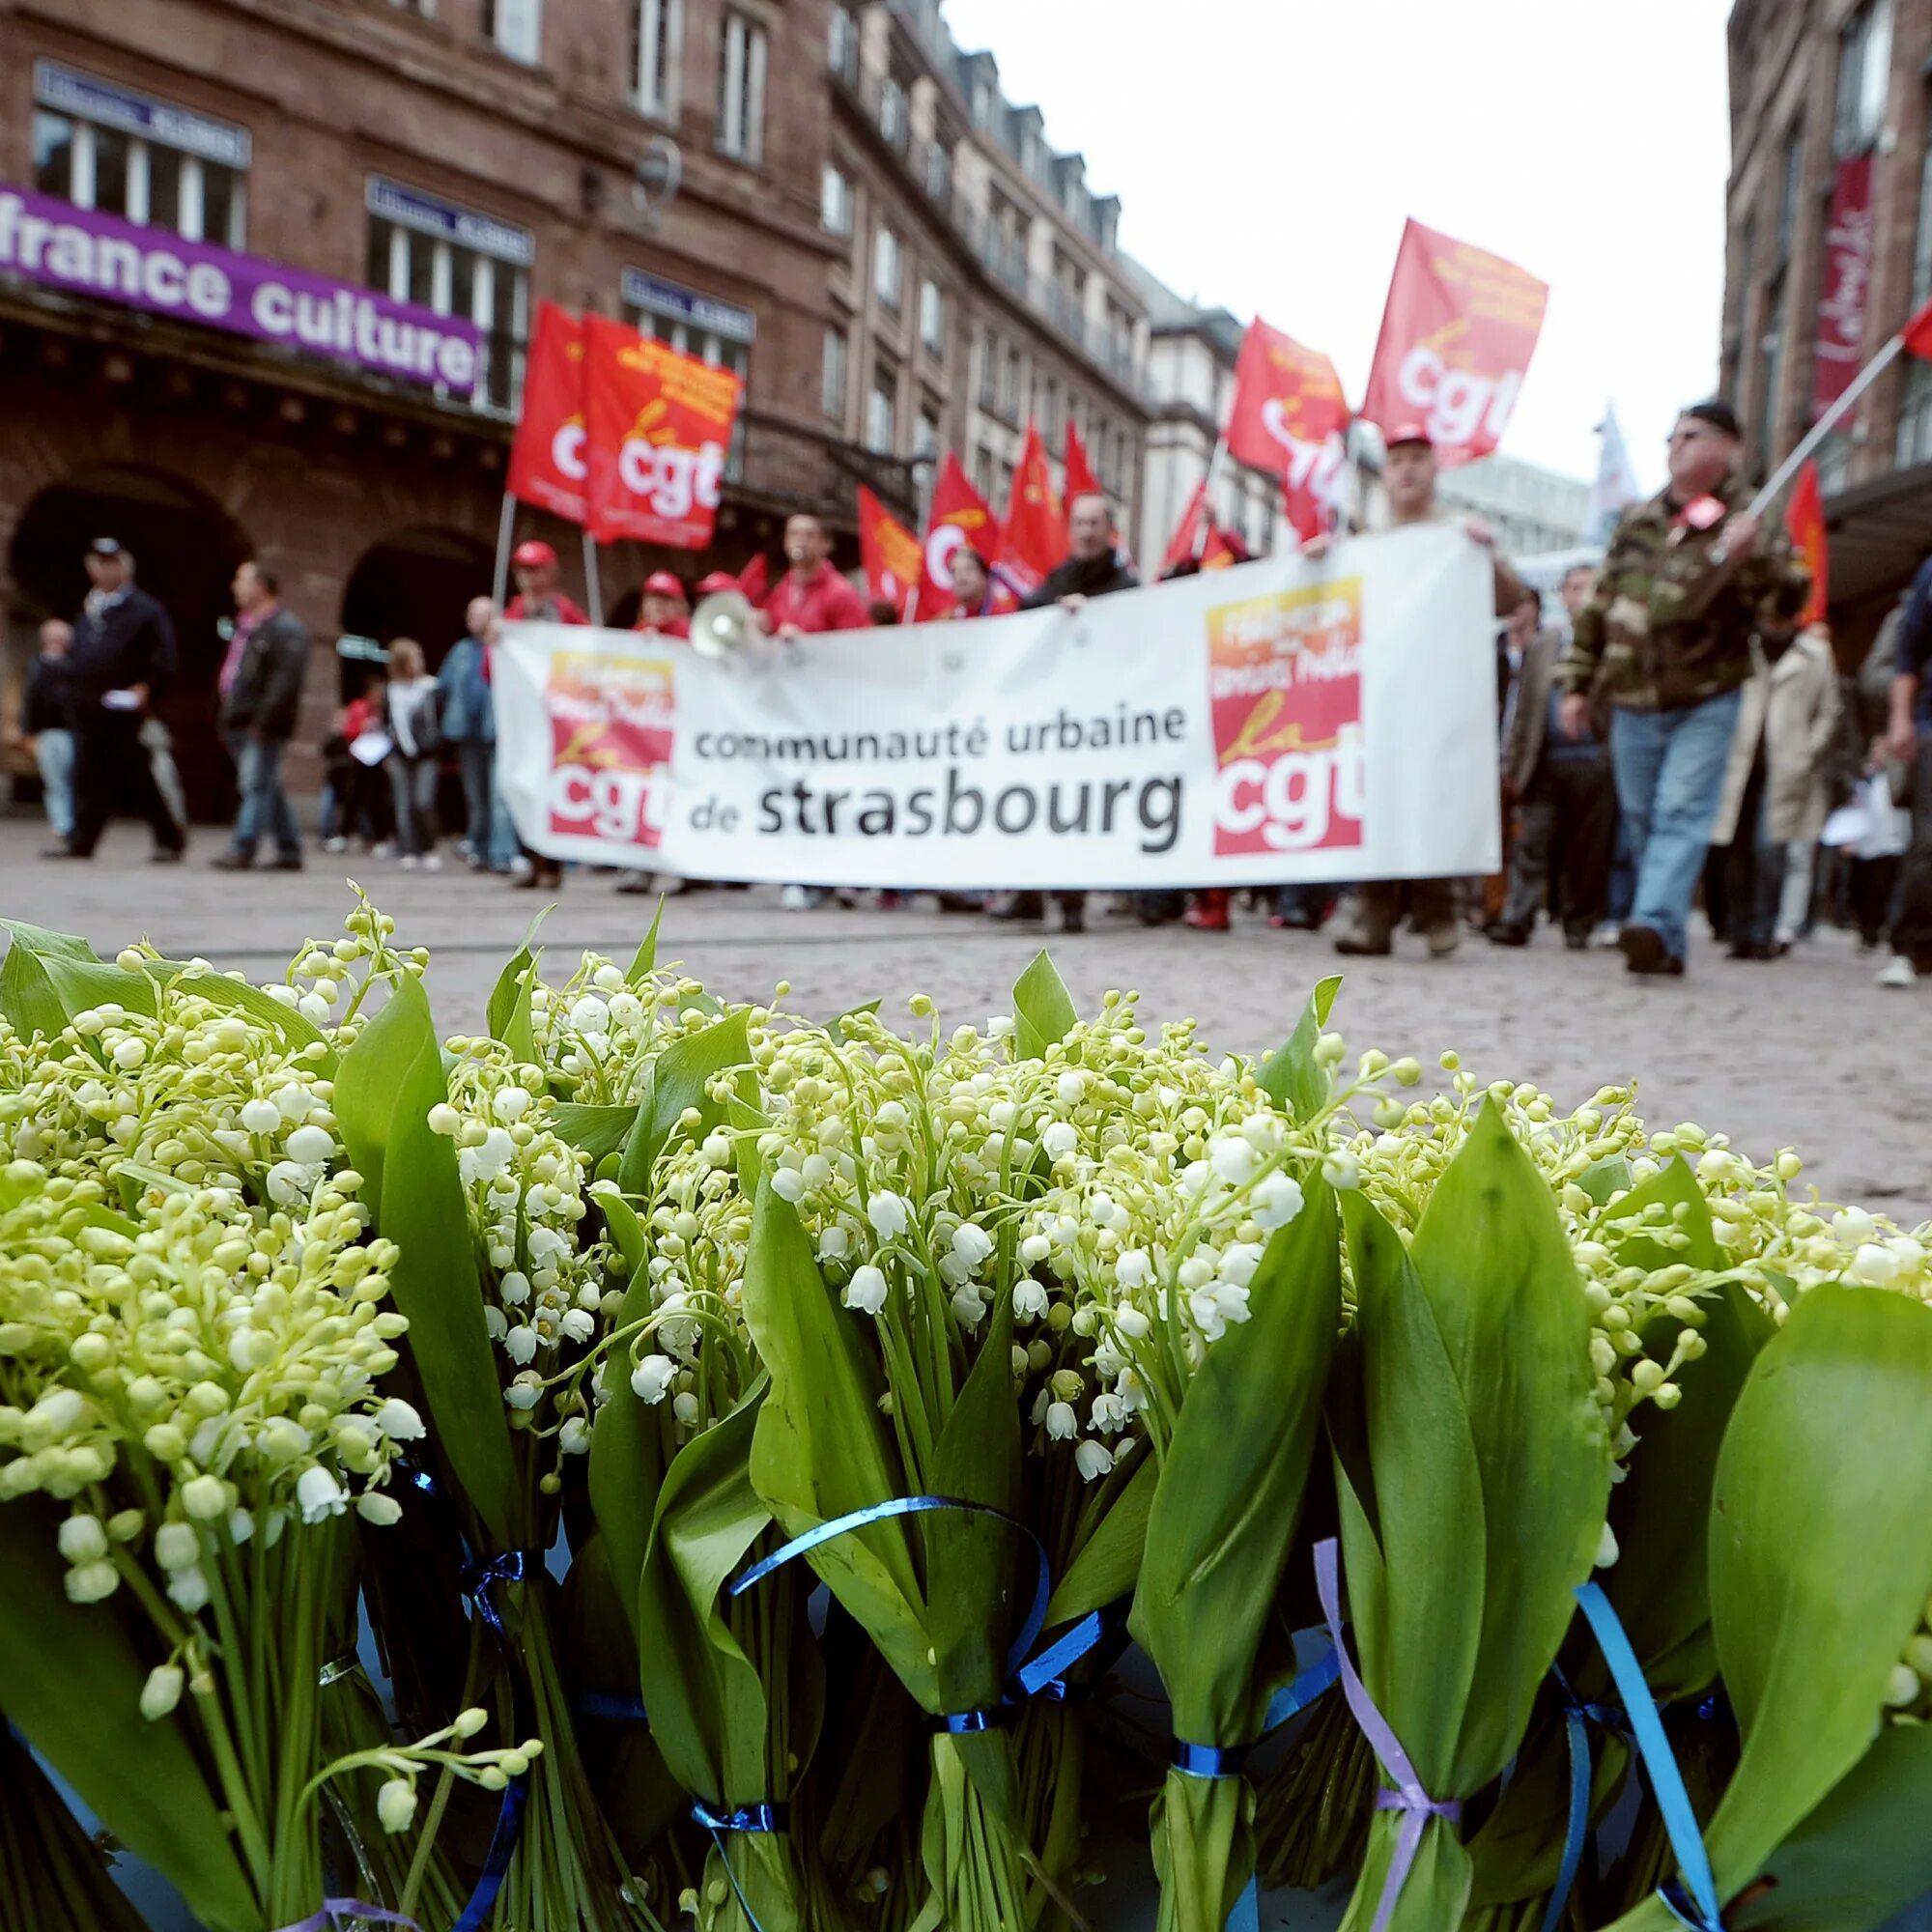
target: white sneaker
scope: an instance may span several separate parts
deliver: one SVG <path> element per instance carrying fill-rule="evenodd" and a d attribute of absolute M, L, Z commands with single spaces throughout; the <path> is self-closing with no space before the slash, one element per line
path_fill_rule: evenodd
<path fill-rule="evenodd" d="M 1911 959 L 1902 954 L 1893 954 L 1876 976 L 1876 984 L 1890 989 L 1911 989 L 1917 985 L 1919 978 Z"/>
<path fill-rule="evenodd" d="M 534 876 L 534 868 L 532 863 L 527 856 L 520 853 L 512 861 L 509 868 L 510 876 L 519 884 L 523 884 Z"/>
<path fill-rule="evenodd" d="M 404 854 L 399 862 L 402 869 L 413 871 L 418 868 L 420 862 L 417 856 L 413 854 Z"/>
<path fill-rule="evenodd" d="M 1605 920 L 1590 935 L 1590 944 L 1592 948 L 1603 950 L 1616 950 L 1620 943 L 1622 927 L 1618 922 Z"/>
<path fill-rule="evenodd" d="M 781 898 L 781 909 L 793 912 L 811 910 L 814 902 L 810 889 L 797 883 L 782 887 Z"/>
<path fill-rule="evenodd" d="M 348 845 L 348 839 L 340 835 L 330 838 L 325 841 L 325 850 L 330 854 L 340 854 L 346 852 Z"/>
<path fill-rule="evenodd" d="M 424 869 L 431 871 L 440 871 L 442 867 L 443 861 L 439 853 L 433 852 L 425 856 L 423 863 Z"/>
<path fill-rule="evenodd" d="M 393 845 L 390 840 L 381 840 L 376 843 L 372 849 L 372 856 L 381 859 L 385 859 L 392 855 Z"/>

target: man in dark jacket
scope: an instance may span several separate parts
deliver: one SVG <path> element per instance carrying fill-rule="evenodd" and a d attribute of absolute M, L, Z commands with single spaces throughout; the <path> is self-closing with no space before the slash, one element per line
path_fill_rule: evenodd
<path fill-rule="evenodd" d="M 241 804 L 230 848 L 212 862 L 218 869 L 239 870 L 252 867 L 260 838 L 272 834 L 278 848 L 275 869 L 298 870 L 303 867 L 300 836 L 279 778 L 281 758 L 295 728 L 310 641 L 305 626 L 279 602 L 279 579 L 269 566 L 253 559 L 239 565 L 231 587 L 239 612 L 233 675 L 221 695 L 221 726 L 236 762 Z"/>
<path fill-rule="evenodd" d="M 117 539 L 95 539 L 84 560 L 91 586 L 78 621 L 68 662 L 75 739 L 74 823 L 67 841 L 43 855 L 55 858 L 90 859 L 120 792 L 147 819 L 156 839 L 153 861 L 173 863 L 182 858 L 185 838 L 157 786 L 141 734 L 144 720 L 176 668 L 175 640 L 168 615 L 156 599 L 132 583 L 128 559 Z"/>
<path fill-rule="evenodd" d="M 1111 508 L 1105 497 L 1095 492 L 1075 496 L 1068 508 L 1069 554 L 1040 582 L 1037 589 L 1022 601 L 1021 609 L 1037 610 L 1056 605 L 1075 612 L 1092 598 L 1140 586 L 1140 580 L 1115 544 Z M 988 910 L 995 920 L 1039 919 L 1044 906 L 1037 891 L 1001 894 Z M 1082 890 L 1056 893 L 1065 931 L 1077 932 L 1084 929 L 1087 894 Z"/>

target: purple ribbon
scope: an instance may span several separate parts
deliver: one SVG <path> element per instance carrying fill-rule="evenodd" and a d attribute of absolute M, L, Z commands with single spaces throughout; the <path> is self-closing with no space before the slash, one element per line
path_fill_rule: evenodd
<path fill-rule="evenodd" d="M 422 1932 L 416 1921 L 402 1914 L 352 1898 L 325 1898 L 320 1910 L 306 1919 L 283 1928 L 280 1932 L 328 1932 L 340 1919 L 357 1918 L 369 1921 L 410 1928 L 412 1932 Z"/>
<path fill-rule="evenodd" d="M 1415 1861 L 1429 1819 L 1437 1818 L 1451 1825 L 1461 1820 L 1461 1801 L 1436 1801 L 1427 1792 L 1394 1731 L 1377 1708 L 1355 1671 L 1345 1641 L 1339 1610 L 1338 1544 L 1331 1537 L 1317 1546 L 1314 1555 L 1319 1597 L 1338 1661 L 1341 1686 L 1350 1710 L 1378 1758 L 1395 1779 L 1395 1787 L 1378 1790 L 1375 1809 L 1403 1814 L 1392 1858 L 1371 1932 L 1384 1932 Z"/>

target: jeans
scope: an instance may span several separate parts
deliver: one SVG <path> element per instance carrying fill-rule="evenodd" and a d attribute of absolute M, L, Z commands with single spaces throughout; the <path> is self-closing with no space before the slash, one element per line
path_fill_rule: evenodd
<path fill-rule="evenodd" d="M 1785 875 L 1785 845 L 1769 838 L 1768 776 L 1764 752 L 1761 746 L 1748 779 L 1728 855 L 1725 891 L 1727 936 L 1734 950 L 1767 949 L 1774 940 Z"/>
<path fill-rule="evenodd" d="M 1776 937 L 1787 942 L 1809 934 L 1812 928 L 1815 889 L 1817 846 L 1811 840 L 1792 840 L 1785 846 L 1784 879 L 1776 919 Z"/>
<path fill-rule="evenodd" d="M 1501 916 L 1503 924 L 1529 932 L 1547 901 L 1552 868 L 1557 882 L 1556 904 L 1567 936 L 1586 936 L 1603 915 L 1615 823 L 1614 791 L 1607 765 L 1601 755 L 1545 754 L 1538 762 L 1521 798 L 1520 830 L 1511 860 L 1509 898 Z"/>
<path fill-rule="evenodd" d="M 263 741 L 247 733 L 234 733 L 228 742 L 236 765 L 241 803 L 232 841 L 236 851 L 252 859 L 263 837 L 272 835 L 282 858 L 301 858 L 300 835 L 278 775 L 285 745 L 282 741 Z"/>
<path fill-rule="evenodd" d="M 409 757 L 399 748 L 391 752 L 385 762 L 394 797 L 397 843 L 402 856 L 419 857 L 433 850 L 438 840 L 436 796 L 440 774 L 437 756 Z"/>
<path fill-rule="evenodd" d="M 492 862 L 494 744 L 487 740 L 460 739 L 456 747 L 467 813 L 466 841 L 478 864 Z"/>
<path fill-rule="evenodd" d="M 1619 805 L 1628 821 L 1637 877 L 1630 921 L 1657 931 L 1670 955 L 1682 958 L 1688 948 L 1688 913 L 1719 805 L 1727 763 L 1742 703 L 1742 692 L 1735 689 L 1691 705 L 1653 712 L 1617 708 L 1611 718 L 1611 749 Z"/>
<path fill-rule="evenodd" d="M 73 788 L 75 743 L 73 731 L 64 728 L 51 728 L 37 733 L 34 740 L 35 755 L 43 786 L 43 810 L 50 829 L 58 838 L 67 838 L 72 831 L 74 818 Z"/>
<path fill-rule="evenodd" d="M 1913 772 L 1911 798 L 1912 826 L 1910 843 L 1902 865 L 1899 885 L 1899 905 L 1892 931 L 1893 951 L 1911 959 L 1920 974 L 1932 973 L 1932 730 L 1921 727 Z"/>

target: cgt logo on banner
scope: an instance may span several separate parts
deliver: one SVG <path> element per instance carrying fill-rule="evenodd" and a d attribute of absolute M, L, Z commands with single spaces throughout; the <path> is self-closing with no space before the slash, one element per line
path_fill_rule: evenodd
<path fill-rule="evenodd" d="M 510 495 L 580 525 L 585 521 L 588 471 L 584 398 L 584 345 L 582 325 L 554 303 L 540 302 L 528 358 L 522 410 L 508 469 L 507 486 Z"/>
<path fill-rule="evenodd" d="M 902 887 L 1138 888 L 1449 876 L 1494 871 L 1500 859 L 1491 557 L 1458 527 L 1424 526 L 1339 543 L 1323 559 L 1278 558 L 1183 578 L 1083 608 L 1023 611 L 977 629 L 969 650 L 951 622 L 823 635 L 717 662 L 675 647 L 645 651 L 633 636 L 558 625 L 508 623 L 496 661 L 499 783 L 522 838 L 539 852 L 699 877 Z"/>
<path fill-rule="evenodd" d="M 1218 768 L 1214 796 L 1214 851 L 1217 856 L 1359 848 L 1363 843 L 1366 781 L 1362 706 L 1360 579 L 1351 578 L 1218 607 L 1208 613 L 1209 699 Z"/>
<path fill-rule="evenodd" d="M 547 838 L 539 849 L 561 849 L 568 840 L 570 856 L 584 856 L 582 840 L 602 860 L 610 860 L 615 847 L 654 853 L 662 846 L 668 810 L 676 717 L 675 668 L 671 660 L 612 652 L 573 650 L 551 656 L 542 699 L 550 729 L 549 770 L 543 793 Z"/>

